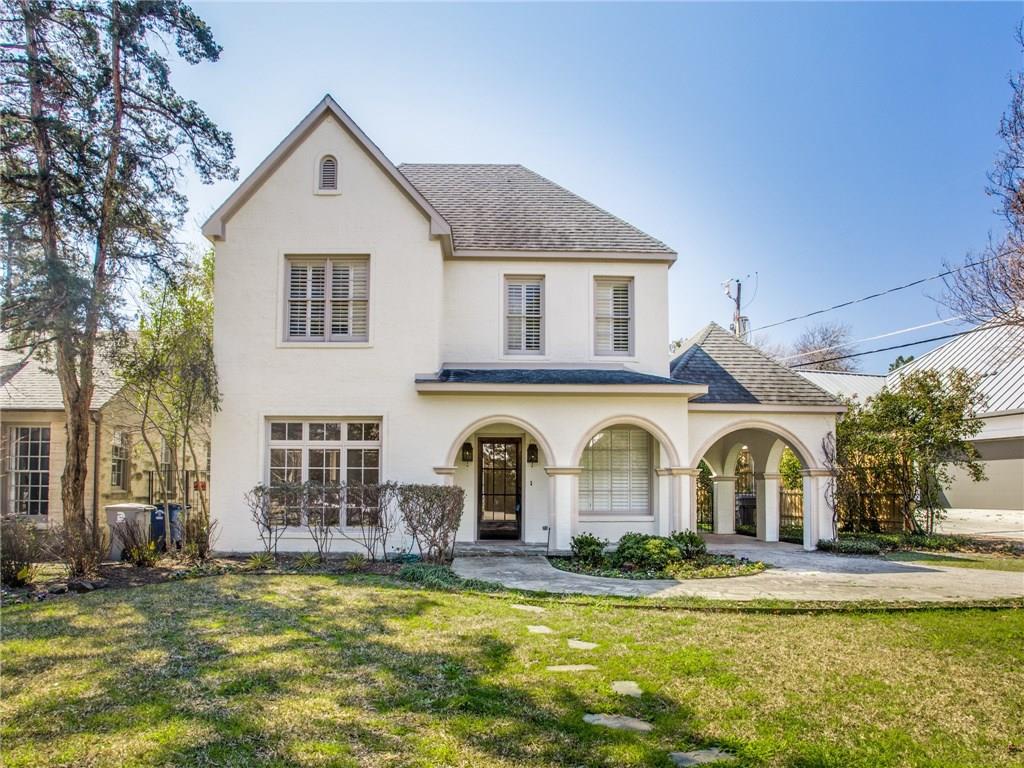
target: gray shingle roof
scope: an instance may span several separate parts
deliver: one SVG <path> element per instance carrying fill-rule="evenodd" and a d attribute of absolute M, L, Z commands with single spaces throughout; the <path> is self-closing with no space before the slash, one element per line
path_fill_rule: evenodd
<path fill-rule="evenodd" d="M 44 362 L 33 356 L 25 361 L 23 353 L 13 350 L 7 350 L 7 337 L 0 334 L 0 395 L 0 410 L 63 410 L 63 400 L 59 381 L 53 370 L 53 361 Z M 122 385 L 114 376 L 108 363 L 98 355 L 96 364 L 95 385 L 91 407 L 96 410 L 101 407 L 121 389 Z"/>
<path fill-rule="evenodd" d="M 420 382 L 491 384 L 619 385 L 679 385 L 691 383 L 674 378 L 670 378 L 620 369 L 512 369 L 508 368 L 492 369 L 454 369 L 444 368 L 434 377 L 416 379 Z"/>
<path fill-rule="evenodd" d="M 932 350 L 889 374 L 887 381 L 890 387 L 898 385 L 900 377 L 913 372 L 930 369 L 944 373 L 956 368 L 963 368 L 970 374 L 979 376 L 978 389 L 987 399 L 982 411 L 989 415 L 1005 412 L 1024 410 L 1024 328 L 1013 326 L 983 325 L 976 330 L 954 339 Z"/>
<path fill-rule="evenodd" d="M 671 258 L 676 254 L 667 245 L 547 179 L 520 165 L 462 164 L 401 164 L 398 169 L 420 193 L 451 224 L 455 249 L 600 252 L 639 254 L 650 253 L 662 258 Z"/>
<path fill-rule="evenodd" d="M 711 323 L 684 343 L 682 353 L 671 362 L 670 374 L 673 378 L 706 384 L 710 387 L 707 394 L 694 399 L 693 403 L 750 404 L 841 407 L 838 400 L 797 373 L 775 361 L 756 348 L 742 341 L 715 323 Z"/>

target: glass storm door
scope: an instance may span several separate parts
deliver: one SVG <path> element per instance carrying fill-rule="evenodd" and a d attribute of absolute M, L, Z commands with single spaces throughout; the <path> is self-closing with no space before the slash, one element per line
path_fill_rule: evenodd
<path fill-rule="evenodd" d="M 497 539 L 518 540 L 521 536 L 522 490 L 521 485 L 521 440 L 517 438 L 479 438 L 478 485 L 479 493 L 478 508 L 479 512 L 478 535 L 479 539 Z"/>

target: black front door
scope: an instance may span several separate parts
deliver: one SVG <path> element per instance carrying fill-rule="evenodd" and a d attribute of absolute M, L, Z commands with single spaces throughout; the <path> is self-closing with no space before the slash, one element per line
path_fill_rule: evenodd
<path fill-rule="evenodd" d="M 521 440 L 517 438 L 479 438 L 478 515 L 478 538 L 483 539 L 501 539 L 518 540 L 521 536 L 522 489 L 521 484 Z"/>

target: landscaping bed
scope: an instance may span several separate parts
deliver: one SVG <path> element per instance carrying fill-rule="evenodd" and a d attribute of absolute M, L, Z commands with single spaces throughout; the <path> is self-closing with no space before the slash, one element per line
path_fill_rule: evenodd
<path fill-rule="evenodd" d="M 994 554 L 999 554 L 1016 557 L 1024 557 L 1024 542 L 947 534 L 906 532 L 898 533 L 842 532 L 838 539 L 820 540 L 817 545 L 818 549 L 843 554 L 862 554 L 875 555 L 887 552 L 908 551 L 942 552 L 964 552 Z"/>
<path fill-rule="evenodd" d="M 609 550 L 608 541 L 587 533 L 574 536 L 571 541 L 572 557 L 548 557 L 552 566 L 564 571 L 593 576 L 645 580 L 719 578 L 751 575 L 762 571 L 767 567 L 764 563 L 724 554 L 708 554 L 704 540 L 695 532 L 677 532 L 667 537 L 636 533 L 625 533 L 614 548 Z"/>

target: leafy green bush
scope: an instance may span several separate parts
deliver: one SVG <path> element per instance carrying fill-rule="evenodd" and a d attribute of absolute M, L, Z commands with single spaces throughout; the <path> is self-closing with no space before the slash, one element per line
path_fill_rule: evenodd
<path fill-rule="evenodd" d="M 680 553 L 684 559 L 692 559 L 707 552 L 706 543 L 700 535 L 693 531 L 676 531 L 671 534 L 670 538 L 678 546 Z"/>
<path fill-rule="evenodd" d="M 668 564 L 683 559 L 678 545 L 672 539 L 651 535 L 631 532 L 622 535 L 610 561 L 617 567 L 625 569 L 652 571 L 663 571 Z"/>
<path fill-rule="evenodd" d="M 784 542 L 795 543 L 799 544 L 803 542 L 803 527 L 798 525 L 785 525 L 780 527 L 779 540 Z"/>
<path fill-rule="evenodd" d="M 945 534 L 907 532 L 893 533 L 851 532 L 840 534 L 840 541 L 866 541 L 875 543 L 881 551 L 915 550 L 946 551 L 956 551 L 970 548 L 973 543 L 971 537 Z"/>
<path fill-rule="evenodd" d="M 876 555 L 880 553 L 881 549 L 877 541 L 866 539 L 853 539 L 842 538 L 838 539 L 823 539 L 818 541 L 817 546 L 819 550 L 842 554 Z"/>
<path fill-rule="evenodd" d="M 488 591 L 496 591 L 501 589 L 500 585 L 490 582 L 473 579 L 464 579 L 446 566 L 436 565 L 425 563 L 409 563 L 401 567 L 397 574 L 397 578 L 404 581 L 421 585 L 428 588 L 449 591 L 465 590 Z"/>
<path fill-rule="evenodd" d="M 571 538 L 570 547 L 573 557 L 585 565 L 592 566 L 600 565 L 605 560 L 605 550 L 608 545 L 608 540 L 596 536 L 590 533 L 582 533 Z"/>

